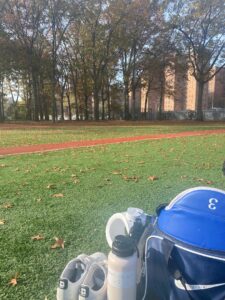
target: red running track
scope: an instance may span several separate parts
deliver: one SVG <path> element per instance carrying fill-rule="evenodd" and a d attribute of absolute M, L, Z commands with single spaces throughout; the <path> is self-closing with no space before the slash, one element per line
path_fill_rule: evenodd
<path fill-rule="evenodd" d="M 176 138 L 212 135 L 225 134 L 225 128 L 220 130 L 209 130 L 185 132 L 161 134 L 148 135 L 129 137 L 109 138 L 93 140 L 76 141 L 60 143 L 50 144 L 44 144 L 24 146 L 11 147 L 5 148 L 0 148 L 0 156 L 11 155 L 24 154 L 42 152 L 50 151 L 54 151 L 71 148 L 90 147 L 100 145 L 112 144 L 128 142 L 132 142 L 146 140 L 152 140 L 167 139 Z"/>

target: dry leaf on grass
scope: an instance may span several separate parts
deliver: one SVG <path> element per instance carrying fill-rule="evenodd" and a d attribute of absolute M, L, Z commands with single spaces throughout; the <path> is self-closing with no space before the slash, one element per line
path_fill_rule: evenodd
<path fill-rule="evenodd" d="M 6 222 L 4 219 L 0 219 L 0 225 L 4 225 Z"/>
<path fill-rule="evenodd" d="M 72 174 L 71 177 L 74 178 L 78 177 L 77 174 Z"/>
<path fill-rule="evenodd" d="M 54 243 L 51 247 L 51 249 L 61 248 L 64 249 L 64 240 L 60 238 L 56 237 L 54 237 L 55 241 L 55 245 Z"/>
<path fill-rule="evenodd" d="M 14 286 L 16 286 L 18 282 L 17 281 L 19 274 L 20 273 L 16 273 L 14 278 L 13 278 L 9 281 L 9 285 Z"/>
<path fill-rule="evenodd" d="M 199 182 L 203 182 L 206 181 L 202 178 L 195 178 L 193 179 Z"/>
<path fill-rule="evenodd" d="M 193 178 L 194 180 L 202 183 L 210 185 L 214 183 L 213 181 L 201 178 Z"/>
<path fill-rule="evenodd" d="M 145 161 L 138 161 L 140 162 L 136 162 L 139 164 L 145 164 Z"/>
<path fill-rule="evenodd" d="M 47 189 L 54 189 L 55 187 L 55 185 L 53 184 L 48 184 L 47 187 Z"/>
<path fill-rule="evenodd" d="M 208 181 L 207 179 L 206 184 L 210 185 L 213 184 L 213 181 L 209 180 Z"/>
<path fill-rule="evenodd" d="M 30 238 L 34 241 L 44 240 L 43 239 L 45 238 L 41 235 L 39 234 L 35 236 L 33 236 Z"/>
<path fill-rule="evenodd" d="M 57 173 L 61 171 L 61 168 L 60 167 L 56 167 L 56 166 L 52 168 L 53 173 L 54 172 L 58 172 Z"/>
<path fill-rule="evenodd" d="M 122 174 L 121 171 L 117 170 L 111 172 L 113 173 L 111 174 L 116 175 L 121 175 Z"/>
<path fill-rule="evenodd" d="M 139 178 L 140 177 L 134 176 L 128 176 L 124 175 L 123 178 L 125 181 L 131 181 L 138 182 Z"/>
<path fill-rule="evenodd" d="M 73 184 L 77 184 L 81 182 L 80 181 L 78 178 L 75 178 L 73 182 L 75 183 Z"/>
<path fill-rule="evenodd" d="M 106 182 L 110 182 L 112 180 L 110 178 L 106 178 L 104 179 Z"/>
<path fill-rule="evenodd" d="M 13 207 L 13 204 L 9 203 L 4 203 L 2 206 L 3 208 L 8 209 Z"/>
<path fill-rule="evenodd" d="M 65 196 L 61 193 L 57 193 L 59 194 L 53 194 L 52 197 L 57 198 L 61 198 Z"/>
<path fill-rule="evenodd" d="M 154 181 L 160 179 L 156 176 L 154 174 L 153 176 L 149 176 L 148 179 L 150 181 Z"/>

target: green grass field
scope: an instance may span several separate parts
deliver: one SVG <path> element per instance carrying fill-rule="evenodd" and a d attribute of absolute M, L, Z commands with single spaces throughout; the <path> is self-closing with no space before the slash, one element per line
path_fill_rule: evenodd
<path fill-rule="evenodd" d="M 222 164 L 225 159 L 225 135 L 194 137 L 167 140 L 147 141 L 94 147 L 38 154 L 4 157 L 0 158 L 0 220 L 4 221 L 0 228 L 0 299 L 7 300 L 15 299 L 32 300 L 56 299 L 56 289 L 59 276 L 68 261 L 81 253 L 91 254 L 95 251 L 109 252 L 105 237 L 105 226 L 108 219 L 113 213 L 126 210 L 130 206 L 142 208 L 145 212 L 153 213 L 158 204 L 168 202 L 180 192 L 187 188 L 204 185 L 225 189 L 225 178 L 222 174 Z M 55 241 L 54 237 L 62 238 L 65 242 L 65 248 L 51 249 Z M 9 285 L 9 281 L 18 273 L 18 284 L 14 287 Z M 33 241 L 32 237 L 38 235 L 44 236 L 43 240 Z M 148 180 L 148 176 L 157 176 L 158 180 L 153 181 Z M 110 135 L 109 129 L 102 129 L 105 133 Z M 127 129 L 126 134 L 131 135 L 131 131 Z"/>
<path fill-rule="evenodd" d="M 133 136 L 152 134 L 168 133 L 177 132 L 190 131 L 214 129 L 225 129 L 225 123 L 193 123 L 175 123 L 171 125 L 165 122 L 162 126 L 160 123 L 148 123 L 144 122 L 137 126 L 131 122 L 130 125 L 104 126 L 89 126 L 85 125 L 79 126 L 78 125 L 64 126 L 59 124 L 56 126 L 49 125 L 45 127 L 32 127 L 12 129 L 2 128 L 0 127 L 0 147 L 7 147 L 25 145 L 52 143 L 58 143 L 70 141 L 89 140 L 104 138 L 109 138 Z M 122 122 L 118 124 L 123 124 Z"/>

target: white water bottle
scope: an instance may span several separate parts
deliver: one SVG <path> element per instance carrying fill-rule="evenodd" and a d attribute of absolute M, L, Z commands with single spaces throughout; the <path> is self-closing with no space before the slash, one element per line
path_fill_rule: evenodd
<path fill-rule="evenodd" d="M 112 245 L 112 249 L 109 254 L 108 259 L 108 268 L 107 291 L 107 300 L 136 300 L 136 294 L 137 288 L 136 284 L 137 280 L 137 253 L 135 245 L 132 239 L 129 236 L 117 235 Z"/>

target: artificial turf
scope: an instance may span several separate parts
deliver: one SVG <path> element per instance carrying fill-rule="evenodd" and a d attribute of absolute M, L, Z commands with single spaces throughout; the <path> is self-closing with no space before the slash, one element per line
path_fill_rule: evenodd
<path fill-rule="evenodd" d="M 91 254 L 96 251 L 109 252 L 105 237 L 105 226 L 108 219 L 113 213 L 123 211 L 130 207 L 138 207 L 149 213 L 153 213 L 158 204 L 168 202 L 180 192 L 187 188 L 205 185 L 225 189 L 225 178 L 222 173 L 222 165 L 225 158 L 225 135 L 182 138 L 170 140 L 147 141 L 69 150 L 47 153 L 5 157 L 0 158 L 0 220 L 5 220 L 5 224 L 0 225 L 0 299 L 51 300 L 56 299 L 56 289 L 59 276 L 67 262 L 81 253 Z M 62 238 L 65 242 L 65 248 L 50 249 L 54 242 L 54 237 Z M 9 285 L 9 281 L 18 273 L 18 284 L 14 287 Z M 31 237 L 39 234 L 43 236 L 44 240 L 32 241 Z M 158 176 L 157 180 L 150 180 L 150 176 Z M 7 204 L 12 204 L 11 208 L 7 208 Z M 58 194 L 62 196 L 53 197 Z"/>

